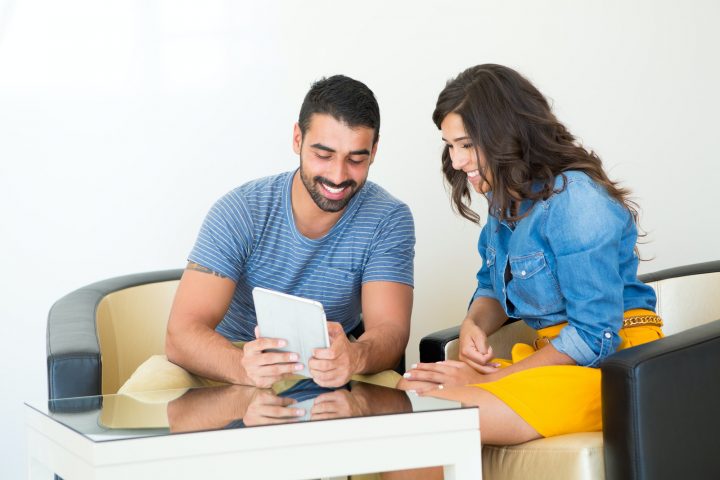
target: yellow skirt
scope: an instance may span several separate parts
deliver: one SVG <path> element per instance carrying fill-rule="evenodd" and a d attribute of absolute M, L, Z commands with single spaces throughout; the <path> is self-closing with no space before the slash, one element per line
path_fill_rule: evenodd
<path fill-rule="evenodd" d="M 497 381 L 473 385 L 494 394 L 509 406 L 539 433 L 545 437 L 577 432 L 602 431 L 601 402 L 601 372 L 599 368 L 563 365 L 532 368 L 514 373 Z M 651 318 L 660 324 L 660 319 L 651 311 L 639 309 L 626 311 L 624 317 L 626 326 L 618 332 L 622 340 L 619 350 L 649 342 L 664 337 L 660 326 L 643 324 L 632 326 L 634 319 Z M 536 351 L 534 347 L 526 344 L 515 344 L 511 352 L 512 360 L 497 359 L 493 360 L 503 367 L 520 361 Z M 561 324 L 537 331 L 539 338 L 553 339 L 566 324 Z"/>

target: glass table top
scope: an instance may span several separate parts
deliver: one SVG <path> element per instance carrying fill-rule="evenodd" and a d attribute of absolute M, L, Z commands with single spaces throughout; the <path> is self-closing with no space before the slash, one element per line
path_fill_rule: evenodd
<path fill-rule="evenodd" d="M 279 382 L 270 389 L 239 385 L 187 389 L 167 390 L 27 402 L 28 406 L 96 442 L 165 435 L 188 432 L 267 426 L 301 422 L 323 421 L 342 418 L 397 414 L 466 408 L 457 402 L 409 394 L 403 391 L 355 381 L 336 389 L 321 387 L 309 379 Z"/>

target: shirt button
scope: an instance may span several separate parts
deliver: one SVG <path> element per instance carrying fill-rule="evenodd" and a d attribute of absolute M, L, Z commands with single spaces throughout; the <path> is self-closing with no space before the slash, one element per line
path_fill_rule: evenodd
<path fill-rule="evenodd" d="M 612 337 L 611 333 L 607 332 L 604 334 L 605 338 L 611 339 L 610 338 Z"/>
<path fill-rule="evenodd" d="M 487 266 L 490 266 L 490 260 L 487 260 L 486 262 Z"/>
<path fill-rule="evenodd" d="M 524 270 L 521 271 L 521 276 L 525 277 L 524 276 L 526 275 L 526 271 Z"/>

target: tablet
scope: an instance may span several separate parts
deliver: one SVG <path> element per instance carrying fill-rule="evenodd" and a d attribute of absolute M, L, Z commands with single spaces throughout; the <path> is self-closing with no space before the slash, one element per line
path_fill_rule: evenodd
<path fill-rule="evenodd" d="M 252 291 L 260 336 L 265 337 L 284 339 L 288 342 L 287 346 L 276 350 L 297 353 L 304 368 L 296 373 L 307 377 L 311 376 L 308 367 L 308 361 L 313 355 L 313 350 L 317 348 L 329 348 L 329 340 L 326 319 L 322 304 L 315 301 L 259 287 L 255 287 Z"/>

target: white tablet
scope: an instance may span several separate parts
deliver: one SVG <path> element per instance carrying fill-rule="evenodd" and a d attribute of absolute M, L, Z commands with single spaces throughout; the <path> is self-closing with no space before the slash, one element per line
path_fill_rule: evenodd
<path fill-rule="evenodd" d="M 313 350 L 317 348 L 329 348 L 329 340 L 326 319 L 323 307 L 319 302 L 259 287 L 255 287 L 252 291 L 260 337 L 264 337 L 284 339 L 288 342 L 287 346 L 276 350 L 297 353 L 304 368 L 296 373 L 307 377 L 311 376 L 308 367 L 308 361 L 313 355 Z"/>

